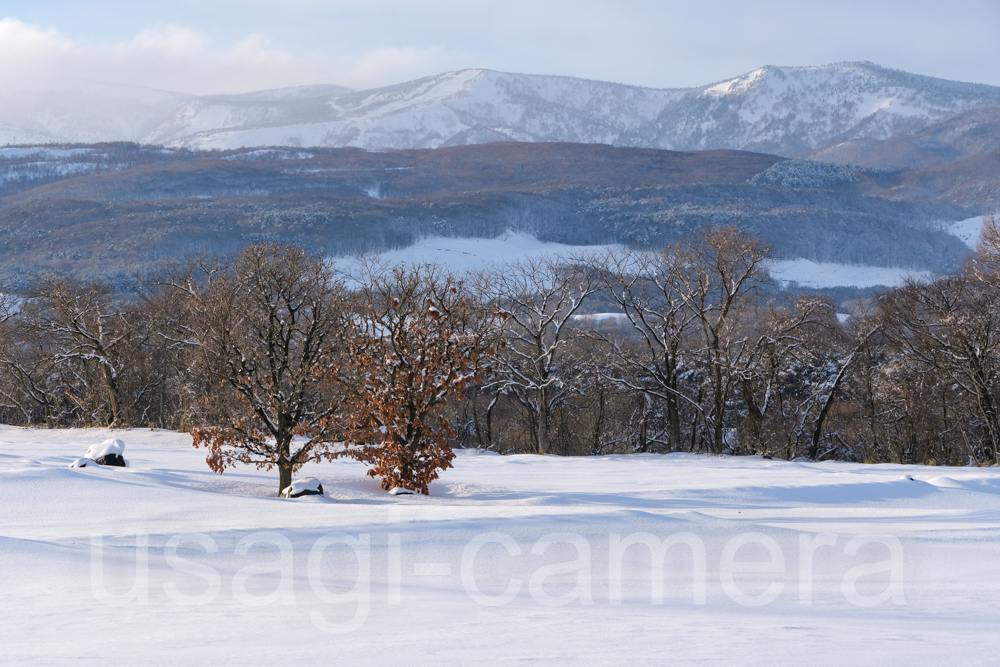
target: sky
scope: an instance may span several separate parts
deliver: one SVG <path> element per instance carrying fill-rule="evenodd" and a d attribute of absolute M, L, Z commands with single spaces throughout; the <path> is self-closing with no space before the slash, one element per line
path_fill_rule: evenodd
<path fill-rule="evenodd" d="M 1000 0 L 842 0 L 815 2 L 806 0 L 734 1 L 712 0 L 503 0 L 143 0 L 5 0 L 0 6 L 0 91 L 86 86 L 93 82 L 135 85 L 195 94 L 230 93 L 327 82 L 362 90 L 456 69 L 485 68 L 511 72 L 573 76 L 660 88 L 697 86 L 724 80 L 766 65 L 820 65 L 834 62 L 868 60 L 888 67 L 955 80 L 1000 85 Z"/>

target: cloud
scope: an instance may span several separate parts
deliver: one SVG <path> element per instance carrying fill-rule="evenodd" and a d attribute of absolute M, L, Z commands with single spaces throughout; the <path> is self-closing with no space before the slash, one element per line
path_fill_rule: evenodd
<path fill-rule="evenodd" d="M 380 47 L 347 54 L 313 53 L 293 53 L 274 44 L 263 34 L 250 34 L 229 45 L 214 45 L 206 34 L 193 28 L 171 24 L 145 29 L 127 41 L 108 45 L 72 39 L 54 30 L 37 27 L 12 18 L 0 19 L 0 90 L 52 90 L 84 87 L 95 81 L 117 84 L 135 85 L 195 94 L 231 93 L 308 84 L 329 83 L 361 88 L 393 83 L 454 68 L 466 56 L 441 47 L 412 48 Z"/>
<path fill-rule="evenodd" d="M 885 0 L 842 0 L 836 3 L 804 3 L 799 0 L 699 0 L 505 0 L 149 0 L 138 4 L 117 0 L 90 0 L 78 3 L 10 0 L 4 9 L 20 18 L 0 20 L 0 91 L 26 87 L 57 87 L 97 80 L 197 93 L 229 93 L 314 83 L 332 83 L 362 89 L 463 68 L 482 67 L 513 72 L 567 75 L 657 87 L 695 86 L 736 76 L 765 65 L 817 65 L 846 60 L 867 60 L 921 74 L 1000 85 L 1000 42 L 994 35 L 1000 16 L 998 0 Z"/>

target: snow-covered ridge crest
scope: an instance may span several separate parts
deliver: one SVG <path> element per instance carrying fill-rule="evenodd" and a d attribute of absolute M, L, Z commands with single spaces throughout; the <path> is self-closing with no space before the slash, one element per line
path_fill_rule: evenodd
<path fill-rule="evenodd" d="M 182 147 L 228 149 L 263 146 L 352 146 L 370 149 L 431 148 L 498 141 L 559 141 L 682 150 L 731 148 L 790 155 L 857 138 L 883 139 L 919 130 L 975 107 L 1000 106 L 1000 87 L 954 82 L 883 68 L 871 63 L 839 63 L 812 67 L 763 67 L 732 79 L 690 89 L 655 89 L 568 77 L 516 74 L 479 69 L 456 71 L 372 90 L 354 91 L 334 86 L 314 86 L 229 96 L 156 96 L 117 90 L 114 97 L 48 94 L 0 104 L 0 144 L 29 140 L 55 142 L 128 140 Z"/>

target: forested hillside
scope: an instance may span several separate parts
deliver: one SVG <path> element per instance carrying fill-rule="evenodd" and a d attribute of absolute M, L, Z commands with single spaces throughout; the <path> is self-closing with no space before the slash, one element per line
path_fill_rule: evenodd
<path fill-rule="evenodd" d="M 200 152 L 123 144 L 0 149 L 0 282 L 10 289 L 24 288 L 34 275 L 54 271 L 126 288 L 131 279 L 193 254 L 236 251 L 251 242 L 268 241 L 295 243 L 332 255 L 404 247 L 427 235 L 492 237 L 507 231 L 528 232 L 543 240 L 574 244 L 624 243 L 648 248 L 678 239 L 705 225 L 734 225 L 770 243 L 777 257 L 950 271 L 958 266 L 968 249 L 942 229 L 951 222 L 980 214 L 991 201 L 989 175 L 971 197 L 944 185 L 930 192 L 927 181 L 940 182 L 947 174 L 825 165 L 739 151 L 680 152 L 577 144 L 502 143 L 426 150 L 371 152 L 355 149 L 266 149 Z"/>

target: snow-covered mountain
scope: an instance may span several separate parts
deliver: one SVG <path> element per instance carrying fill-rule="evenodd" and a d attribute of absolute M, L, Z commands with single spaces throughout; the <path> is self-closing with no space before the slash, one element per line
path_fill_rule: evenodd
<path fill-rule="evenodd" d="M 227 149 L 268 145 L 315 146 L 355 146 L 370 149 L 423 148 L 502 141 L 557 141 L 687 150 L 730 148 L 791 155 L 857 139 L 881 140 L 919 131 L 968 110 L 1000 105 L 1000 87 L 954 82 L 887 69 L 870 63 L 842 63 L 818 67 L 764 67 L 734 79 L 693 89 L 653 89 L 565 77 L 510 74 L 487 70 L 463 70 L 369 91 L 352 91 L 334 86 L 312 86 L 234 96 L 191 96 L 118 91 L 76 94 L 64 101 L 53 95 L 33 97 L 26 105 L 13 102 L 0 106 L 0 142 L 131 140 L 179 147 Z"/>

